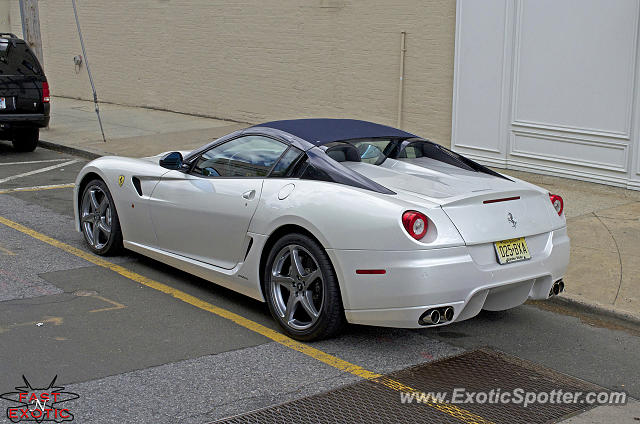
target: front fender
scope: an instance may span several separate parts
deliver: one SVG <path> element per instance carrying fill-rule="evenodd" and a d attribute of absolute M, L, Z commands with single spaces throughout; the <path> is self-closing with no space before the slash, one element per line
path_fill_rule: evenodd
<path fill-rule="evenodd" d="M 91 174 L 95 175 L 104 181 L 112 196 L 119 219 L 124 240 L 152 246 L 157 244 L 155 232 L 148 210 L 149 196 L 161 178 L 168 170 L 160 167 L 155 160 L 145 159 L 138 159 L 110 156 L 105 156 L 90 162 L 82 168 L 76 179 L 74 190 L 74 213 L 76 230 L 80 231 L 79 207 L 82 185 Z M 138 193 L 132 181 L 134 177 L 139 179 L 141 183 L 142 195 Z"/>

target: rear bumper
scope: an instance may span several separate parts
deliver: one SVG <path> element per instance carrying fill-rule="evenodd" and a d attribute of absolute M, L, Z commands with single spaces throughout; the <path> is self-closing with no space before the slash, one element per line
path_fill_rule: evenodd
<path fill-rule="evenodd" d="M 554 231 L 526 238 L 532 253 L 531 260 L 504 265 L 498 265 L 491 244 L 416 251 L 399 251 L 327 250 L 339 277 L 347 321 L 352 323 L 405 328 L 421 328 L 417 320 L 428 309 L 444 306 L 454 306 L 454 318 L 446 324 L 471 318 L 479 313 L 482 309 L 501 310 L 512 308 L 522 304 L 528 299 L 548 299 L 553 282 L 563 277 L 569 262 L 569 239 L 565 227 Z M 355 269 L 381 269 L 387 270 L 385 275 L 357 275 Z"/>
<path fill-rule="evenodd" d="M 47 114 L 0 114 L 0 128 L 7 129 L 5 128 L 24 127 L 44 127 L 48 126 L 51 117 Z"/>

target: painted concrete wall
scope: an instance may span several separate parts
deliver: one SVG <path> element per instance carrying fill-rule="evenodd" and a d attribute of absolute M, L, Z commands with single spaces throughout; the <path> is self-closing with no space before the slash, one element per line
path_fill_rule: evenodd
<path fill-rule="evenodd" d="M 102 100 L 121 104 L 146 106 L 253 123 L 267 120 L 300 117 L 351 117 L 395 125 L 399 83 L 400 32 L 407 31 L 407 42 L 403 128 L 446 145 L 450 145 L 455 13 L 455 0 L 400 0 L 393 2 L 381 0 L 266 0 L 259 1 L 113 0 L 80 0 L 78 9 L 88 54 L 99 96 Z M 75 70 L 72 57 L 81 53 L 70 0 L 48 0 L 40 2 L 40 14 L 46 72 L 54 95 L 90 99 L 91 93 L 85 69 Z M 17 33 L 21 33 L 18 2 L 13 1 L 11 23 Z"/>

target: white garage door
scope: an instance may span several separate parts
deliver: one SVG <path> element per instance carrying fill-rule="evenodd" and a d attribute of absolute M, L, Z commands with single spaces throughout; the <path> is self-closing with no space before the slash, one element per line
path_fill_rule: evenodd
<path fill-rule="evenodd" d="M 457 9 L 453 123 L 452 148 L 457 151 L 489 165 L 544 173 L 640 189 L 639 97 L 638 70 L 638 22 L 640 15 L 640 0 L 458 0 Z"/>

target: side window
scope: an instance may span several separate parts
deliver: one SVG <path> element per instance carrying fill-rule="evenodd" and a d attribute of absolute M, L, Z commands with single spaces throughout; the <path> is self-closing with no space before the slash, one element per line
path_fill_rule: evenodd
<path fill-rule="evenodd" d="M 303 152 L 299 149 L 292 146 L 282 157 L 275 166 L 272 171 L 271 176 L 274 177 L 285 177 L 290 173 L 291 169 L 295 164 L 297 160 Z"/>
<path fill-rule="evenodd" d="M 194 174 L 209 177 L 265 177 L 278 159 L 287 148 L 286 144 L 266 137 L 258 136 L 245 136 L 227 142 L 212 148 L 201 155 L 196 162 L 192 172 Z"/>

